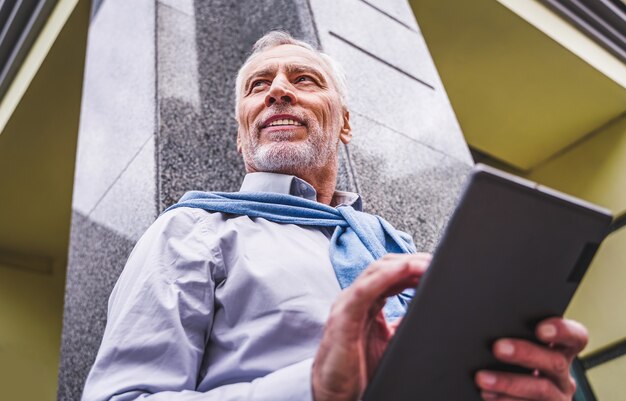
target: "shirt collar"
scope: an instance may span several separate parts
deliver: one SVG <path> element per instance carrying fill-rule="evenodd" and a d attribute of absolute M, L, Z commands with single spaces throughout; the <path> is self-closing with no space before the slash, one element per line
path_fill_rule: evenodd
<path fill-rule="evenodd" d="M 316 201 L 317 197 L 316 190 L 307 182 L 295 176 L 275 173 L 263 172 L 247 173 L 240 188 L 240 192 L 269 192 L 287 194 L 304 198 L 310 200 Z M 362 210 L 362 202 L 360 196 L 356 193 L 344 191 L 335 191 L 330 205 L 334 207 L 341 205 L 346 205 L 351 206 L 356 210 Z"/>

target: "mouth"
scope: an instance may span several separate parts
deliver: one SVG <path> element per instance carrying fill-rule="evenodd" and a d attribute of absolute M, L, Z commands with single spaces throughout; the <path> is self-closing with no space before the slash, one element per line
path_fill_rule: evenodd
<path fill-rule="evenodd" d="M 296 127 L 305 126 L 304 122 L 297 117 L 287 114 L 278 114 L 280 115 L 275 115 L 269 118 L 262 124 L 261 128 L 276 127 Z"/>

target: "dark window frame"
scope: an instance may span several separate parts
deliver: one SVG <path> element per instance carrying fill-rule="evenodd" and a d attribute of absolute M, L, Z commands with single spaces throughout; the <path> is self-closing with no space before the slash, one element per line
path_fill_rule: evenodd
<path fill-rule="evenodd" d="M 626 5 L 619 0 L 541 0 L 543 3 L 556 12 L 623 62 L 626 62 Z"/>
<path fill-rule="evenodd" d="M 52 11 L 59 0 L 0 0 L 0 100 L 4 97 L 10 85 Z"/>

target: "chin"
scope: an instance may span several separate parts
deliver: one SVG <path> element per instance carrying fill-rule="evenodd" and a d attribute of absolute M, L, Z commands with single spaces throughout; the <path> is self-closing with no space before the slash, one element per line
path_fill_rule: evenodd
<path fill-rule="evenodd" d="M 309 144 L 304 143 L 292 143 L 287 142 L 279 142 L 265 145 L 258 148 L 251 157 L 257 170 L 262 171 L 291 174 L 306 169 L 318 167 L 325 164 L 325 159 L 322 163 L 323 155 Z"/>

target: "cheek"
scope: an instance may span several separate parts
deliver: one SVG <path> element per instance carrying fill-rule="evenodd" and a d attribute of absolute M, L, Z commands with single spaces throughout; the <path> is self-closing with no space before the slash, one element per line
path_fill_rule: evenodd
<path fill-rule="evenodd" d="M 325 101 L 321 103 L 320 107 L 318 109 L 318 118 L 322 126 L 326 128 L 330 128 L 334 126 L 338 123 L 337 117 L 341 114 L 336 110 L 341 110 L 334 103 L 331 99 L 325 99 Z"/>
<path fill-rule="evenodd" d="M 324 123 L 326 127 L 334 129 L 337 128 L 338 130 L 341 126 L 342 118 L 342 109 L 340 105 L 330 102 L 325 105 L 323 111 L 324 119 Z"/>
<path fill-rule="evenodd" d="M 251 107 L 245 105 L 241 105 L 239 110 L 238 119 L 239 128 L 243 133 L 247 134 L 251 131 L 254 126 L 255 118 L 257 114 Z"/>

